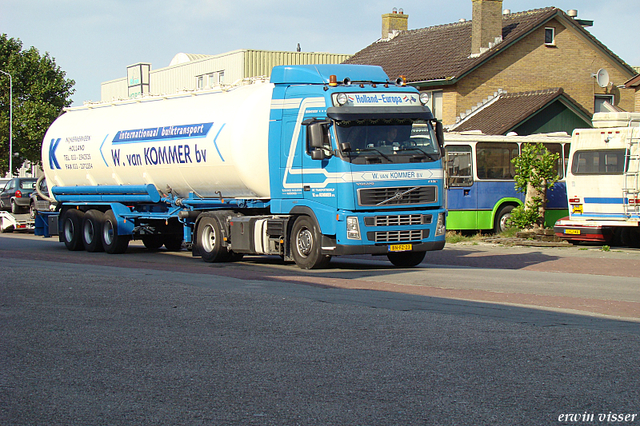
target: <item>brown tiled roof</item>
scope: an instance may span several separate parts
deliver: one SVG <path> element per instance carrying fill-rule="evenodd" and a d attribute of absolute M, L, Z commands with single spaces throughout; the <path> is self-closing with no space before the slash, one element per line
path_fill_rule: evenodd
<path fill-rule="evenodd" d="M 578 110 L 586 117 L 590 117 L 590 113 L 581 107 L 560 88 L 553 88 L 545 90 L 515 93 L 511 94 L 507 93 L 500 94 L 496 100 L 483 108 L 479 108 L 476 112 L 471 114 L 462 121 L 449 129 L 458 132 L 473 130 L 479 130 L 483 133 L 496 135 L 505 134 L 554 101 L 562 97 L 567 103 L 571 104 L 574 110 Z"/>
<path fill-rule="evenodd" d="M 381 39 L 357 53 L 345 62 L 351 64 L 381 65 L 389 77 L 393 79 L 400 75 L 405 75 L 410 83 L 439 80 L 449 81 L 453 82 L 474 69 L 490 58 L 554 17 L 559 16 L 570 22 L 582 31 L 585 36 L 630 70 L 633 69 L 609 50 L 560 9 L 553 7 L 533 10 L 503 15 L 503 41 L 476 57 L 471 57 L 471 43 L 472 25 L 471 21 L 461 22 L 405 31 L 390 39 Z"/>

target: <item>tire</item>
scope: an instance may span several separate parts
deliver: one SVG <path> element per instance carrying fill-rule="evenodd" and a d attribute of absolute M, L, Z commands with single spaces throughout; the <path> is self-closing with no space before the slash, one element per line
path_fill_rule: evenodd
<path fill-rule="evenodd" d="M 120 254 L 125 252 L 128 246 L 131 236 L 129 235 L 118 235 L 117 220 L 112 210 L 108 210 L 104 215 L 104 219 L 101 236 L 102 236 L 102 243 L 105 251 L 110 254 Z"/>
<path fill-rule="evenodd" d="M 311 269 L 324 268 L 330 263 L 331 256 L 321 254 L 321 235 L 317 226 L 314 220 L 307 216 L 300 216 L 294 223 L 291 235 L 291 248 L 292 256 L 297 266 L 303 269 Z"/>
<path fill-rule="evenodd" d="M 61 231 L 62 240 L 69 251 L 79 251 L 84 249 L 84 246 L 82 236 L 82 225 L 84 214 L 82 211 L 75 209 L 68 209 L 63 213 Z"/>
<path fill-rule="evenodd" d="M 35 206 L 33 202 L 31 202 L 29 207 L 29 211 L 30 219 L 35 219 L 36 213 Z"/>
<path fill-rule="evenodd" d="M 104 220 L 104 213 L 98 210 L 90 210 L 85 213 L 82 223 L 82 239 L 85 250 L 89 252 L 99 252 L 104 251 L 102 239 L 102 231 Z"/>
<path fill-rule="evenodd" d="M 162 241 L 165 247 L 169 251 L 180 251 L 182 248 L 183 236 L 178 234 L 165 235 Z"/>
<path fill-rule="evenodd" d="M 147 235 L 143 235 L 141 238 L 144 245 L 148 250 L 154 251 L 159 249 L 164 243 L 163 236 L 156 234 L 151 234 Z"/>
<path fill-rule="evenodd" d="M 11 210 L 12 214 L 20 214 L 22 210 L 16 203 L 13 199 L 11 202 Z"/>
<path fill-rule="evenodd" d="M 506 222 L 508 218 L 509 218 L 514 207 L 513 205 L 506 205 L 499 210 L 495 218 L 494 229 L 494 233 L 497 234 L 504 232 L 508 228 Z"/>
<path fill-rule="evenodd" d="M 422 251 L 414 251 L 410 252 L 388 253 L 387 256 L 389 260 L 394 266 L 399 267 L 412 267 L 416 266 L 422 262 L 425 258 L 426 252 Z"/>
<path fill-rule="evenodd" d="M 222 237 L 220 225 L 217 219 L 213 217 L 203 217 L 199 223 L 197 231 L 197 250 L 201 255 L 203 261 L 211 263 L 224 260 L 228 252 L 222 245 Z"/>

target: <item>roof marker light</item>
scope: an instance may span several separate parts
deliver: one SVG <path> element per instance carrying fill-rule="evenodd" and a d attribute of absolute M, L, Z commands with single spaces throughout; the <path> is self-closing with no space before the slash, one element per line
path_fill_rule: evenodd
<path fill-rule="evenodd" d="M 337 85 L 337 76 L 335 75 L 330 75 L 329 82 L 329 86 L 334 87 L 338 86 Z"/>

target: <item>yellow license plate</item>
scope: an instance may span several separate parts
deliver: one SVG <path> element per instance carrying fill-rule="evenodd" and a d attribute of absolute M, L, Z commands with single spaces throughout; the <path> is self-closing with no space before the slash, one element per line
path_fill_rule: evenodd
<path fill-rule="evenodd" d="M 580 230 L 576 229 L 565 229 L 564 232 L 565 234 L 569 234 L 578 235 L 580 234 Z"/>
<path fill-rule="evenodd" d="M 403 251 L 411 251 L 412 249 L 412 244 L 397 244 L 393 245 L 389 245 L 388 250 L 392 252 Z"/>
<path fill-rule="evenodd" d="M 579 205 L 572 205 L 572 213 L 577 214 L 583 214 L 583 205 L 581 204 L 577 204 Z"/>

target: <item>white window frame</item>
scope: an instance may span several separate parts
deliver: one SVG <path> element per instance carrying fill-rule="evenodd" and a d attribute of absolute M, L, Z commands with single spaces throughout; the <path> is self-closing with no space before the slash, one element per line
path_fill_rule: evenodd
<path fill-rule="evenodd" d="M 553 27 L 545 27 L 544 37 L 544 41 L 546 46 L 555 46 L 555 28 Z M 551 36 L 551 41 L 549 42 L 547 42 L 547 35 L 550 30 Z"/>

